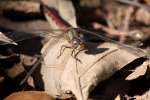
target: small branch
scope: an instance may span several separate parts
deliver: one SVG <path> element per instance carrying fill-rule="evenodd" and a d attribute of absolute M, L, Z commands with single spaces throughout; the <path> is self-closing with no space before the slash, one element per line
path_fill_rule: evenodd
<path fill-rule="evenodd" d="M 121 35 L 120 40 L 122 42 L 124 42 L 126 38 L 126 36 L 124 36 L 129 34 L 127 34 L 129 31 L 130 21 L 132 13 L 134 12 L 134 8 L 132 6 L 128 7 L 128 9 L 126 10 L 126 14 L 124 15 L 126 15 L 123 22 L 123 27 L 122 31 L 124 32 L 121 32 L 126 34 Z"/>
<path fill-rule="evenodd" d="M 146 5 L 138 3 L 139 2 L 136 2 L 128 0 L 115 0 L 118 2 L 130 5 L 140 8 L 142 8 L 146 10 L 150 11 L 150 7 Z"/>
<path fill-rule="evenodd" d="M 97 22 L 93 23 L 94 27 L 96 27 L 96 29 L 101 29 L 111 35 L 115 36 L 119 36 L 123 34 L 124 34 L 124 35 L 128 33 L 122 33 L 122 31 L 119 31 L 115 29 L 104 26 L 99 23 L 95 23 Z"/>
<path fill-rule="evenodd" d="M 123 26 L 123 31 L 127 31 L 125 32 L 129 31 L 129 27 L 132 13 L 134 12 L 134 8 L 133 7 L 129 7 L 126 11 L 126 15 L 124 19 L 123 24 L 124 28 Z"/>

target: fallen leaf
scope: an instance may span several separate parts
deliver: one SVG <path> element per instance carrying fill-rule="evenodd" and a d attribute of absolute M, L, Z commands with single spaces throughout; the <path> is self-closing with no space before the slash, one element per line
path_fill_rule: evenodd
<path fill-rule="evenodd" d="M 44 62 L 43 63 L 41 72 L 43 76 L 44 86 L 45 84 L 45 89 L 50 95 L 55 96 L 60 96 L 66 93 L 66 91 L 70 91 L 75 95 L 78 100 L 87 100 L 88 97 L 90 92 L 96 87 L 98 83 L 108 78 L 114 74 L 117 71 L 130 63 L 135 60 L 143 56 L 144 56 L 143 53 L 130 48 L 124 48 L 117 45 L 116 44 L 106 43 L 99 45 L 97 48 L 90 52 L 91 51 L 82 51 L 78 54 L 77 58 L 81 59 L 81 63 L 75 60 L 76 59 L 71 56 L 72 49 L 66 49 L 60 57 L 58 58 L 59 52 L 60 54 L 60 49 L 62 45 L 68 45 L 67 41 L 63 39 L 56 40 L 55 38 L 51 38 L 47 44 L 43 47 L 42 51 L 41 51 L 44 58 Z M 93 46 L 97 44 L 92 44 L 92 46 Z"/>
<path fill-rule="evenodd" d="M 44 92 L 40 91 L 23 91 L 21 92 L 17 92 L 13 93 L 4 99 L 5 100 L 57 100 L 53 98 L 49 95 Z"/>
<path fill-rule="evenodd" d="M 115 99 L 113 100 L 121 100 L 120 95 L 117 95 Z"/>
<path fill-rule="evenodd" d="M 76 19 L 75 10 L 71 0 L 42 0 L 42 1 L 45 5 L 49 7 L 49 9 L 50 13 L 52 9 L 53 10 L 52 12 L 52 16 L 49 16 L 46 12 L 45 15 L 49 23 L 51 28 L 54 29 L 62 29 L 61 25 L 60 27 L 59 24 L 60 22 L 67 23 L 71 26 L 73 27 L 77 27 Z M 62 20 L 58 22 L 56 20 Z M 55 13 L 53 12 L 57 12 L 57 14 Z M 52 17 L 53 16 L 55 17 Z"/>
<path fill-rule="evenodd" d="M 137 100 L 150 100 L 150 90 L 147 91 L 147 92 L 142 95 L 139 95 L 133 97 Z"/>
<path fill-rule="evenodd" d="M 150 61 L 148 61 L 150 60 L 146 61 L 141 65 L 134 70 L 133 71 L 127 78 L 126 76 L 126 80 L 132 80 L 138 78 L 138 77 L 143 75 L 146 74 L 147 68 L 150 64 Z"/>

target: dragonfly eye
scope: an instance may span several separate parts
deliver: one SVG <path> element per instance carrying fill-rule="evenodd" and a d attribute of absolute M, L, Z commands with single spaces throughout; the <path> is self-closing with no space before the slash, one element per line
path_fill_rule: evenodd
<path fill-rule="evenodd" d="M 78 47 L 79 44 L 78 41 L 74 40 L 73 43 L 73 45 L 75 48 Z"/>
<path fill-rule="evenodd" d="M 79 38 L 74 38 L 72 43 L 75 48 L 79 46 L 81 43 L 82 45 L 82 40 Z"/>
<path fill-rule="evenodd" d="M 74 45 L 78 44 L 76 40 L 74 40 L 73 43 Z"/>

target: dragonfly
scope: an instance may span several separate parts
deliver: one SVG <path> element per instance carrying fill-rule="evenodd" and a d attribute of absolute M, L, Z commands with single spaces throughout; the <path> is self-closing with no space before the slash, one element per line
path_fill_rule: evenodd
<path fill-rule="evenodd" d="M 8 32 L 10 33 L 6 35 L 11 35 L 11 37 L 15 37 L 15 42 L 18 42 L 30 39 L 37 37 L 51 38 L 52 37 L 59 39 L 59 38 L 63 38 L 67 40 L 70 45 L 66 46 L 68 45 L 62 45 L 61 49 L 60 50 L 61 53 L 60 54 L 58 57 L 59 58 L 63 52 L 65 48 L 69 48 L 73 49 L 72 54 L 71 52 L 72 57 L 74 52 L 75 52 L 75 50 L 79 48 L 88 49 L 87 47 L 87 43 L 86 43 L 87 41 L 85 40 L 83 35 L 86 34 L 90 34 L 97 37 L 101 40 L 108 42 L 111 42 L 120 46 L 120 47 L 127 48 L 134 50 L 140 52 L 138 51 L 145 53 L 143 50 L 134 46 L 128 45 L 117 41 L 110 38 L 106 36 L 104 36 L 98 33 L 99 32 L 94 32 L 87 29 L 82 28 L 78 28 L 68 27 L 70 28 L 62 29 L 49 29 L 31 30 L 35 32 L 27 33 L 22 33 L 22 36 L 19 36 L 17 39 L 16 33 L 18 34 L 21 32 Z M 0 44 L 1 45 L 5 45 L 10 43 L 7 42 L 2 44 Z M 75 55 L 74 58 L 76 58 Z M 15 43 L 14 45 L 16 45 Z"/>
<path fill-rule="evenodd" d="M 145 57 L 147 57 L 147 56 L 146 52 L 139 48 L 133 46 L 118 42 L 118 41 L 111 39 L 108 37 L 102 35 L 96 32 L 91 31 L 86 29 L 80 28 L 74 28 L 70 27 L 66 29 L 55 29 L 57 30 L 52 29 L 46 30 L 47 29 L 43 30 L 33 30 L 36 31 L 33 33 L 26 33 L 29 35 L 25 35 L 28 37 L 23 36 L 22 38 L 19 37 L 17 41 L 17 37 L 16 35 L 15 37 L 15 33 L 20 33 L 18 32 L 9 32 L 9 33 L 13 38 L 13 34 L 15 38 L 16 37 L 16 41 L 14 42 L 18 42 L 30 39 L 37 37 L 57 38 L 60 39 L 58 38 L 63 38 L 67 40 L 70 45 L 69 46 L 65 45 L 62 45 L 61 50 L 60 48 L 60 53 L 58 58 L 59 58 L 65 49 L 65 48 L 69 48 L 72 49 L 71 57 L 72 55 L 75 59 L 81 62 L 80 59 L 77 58 L 77 55 L 80 53 L 78 52 L 73 56 L 73 52 L 74 54 L 76 49 L 77 50 L 78 48 L 82 48 L 82 49 L 86 50 L 88 49 L 86 45 L 87 45 L 86 42 L 83 37 L 83 34 L 90 34 L 94 36 L 96 36 L 102 40 L 107 42 L 111 42 L 118 45 L 122 48 L 126 48 L 137 51 L 137 52 L 141 52 L 145 54 Z M 30 75 L 32 74 L 39 64 L 39 63 L 43 61 L 43 56 L 36 56 L 38 57 L 38 61 L 34 65 L 29 71 L 26 76 L 20 83 L 20 85 L 23 85 Z M 5 45 L 9 43 L 3 43 L 5 44 L 1 44 L 1 45 Z M 41 31 L 40 33 L 36 33 L 36 32 L 37 31 Z M 11 45 L 15 45 L 17 44 L 13 44 Z M 56 33 L 58 34 L 55 34 Z"/>
<path fill-rule="evenodd" d="M 77 58 L 77 56 L 79 53 L 80 52 L 75 53 L 76 50 L 80 51 L 81 50 L 88 50 L 86 40 L 85 40 L 83 35 L 86 34 L 90 34 L 96 36 L 102 40 L 105 41 L 114 43 L 119 45 L 120 47 L 129 48 L 136 51 L 145 53 L 144 51 L 138 48 L 128 45 L 121 43 L 117 41 L 111 39 L 107 37 L 103 36 L 96 32 L 91 31 L 80 27 L 75 28 L 64 24 L 62 20 L 60 20 L 60 18 L 55 15 L 53 11 L 43 4 L 44 9 L 45 12 L 45 16 L 47 16 L 59 27 L 64 27 L 61 29 L 62 28 L 56 29 L 51 29 L 45 30 L 47 29 L 32 30 L 34 31 L 29 34 L 26 33 L 21 35 L 25 35 L 26 36 L 21 36 L 17 37 L 16 34 L 18 32 L 8 32 L 10 33 L 6 35 L 9 35 L 14 38 L 15 37 L 14 41 L 17 42 L 23 41 L 29 39 L 31 39 L 37 37 L 44 37 L 49 38 L 53 37 L 58 38 L 58 39 L 63 38 L 67 40 L 69 45 L 62 45 L 61 50 L 60 48 L 60 53 L 57 58 L 59 58 L 62 54 L 66 48 L 68 48 L 72 49 L 71 57 L 72 55 L 77 61 L 81 62 L 80 59 Z M 39 55 L 38 58 L 39 59 L 35 65 L 30 69 L 26 76 L 20 83 L 20 85 L 23 85 L 28 78 L 33 72 L 37 67 L 39 63 L 43 61 L 43 56 Z M 9 43 L 2 43 L 4 44 L 0 44 L 1 45 L 5 45 Z M 40 32 L 37 31 L 41 31 L 42 32 Z M 39 32 L 38 33 L 37 33 L 35 32 Z"/>

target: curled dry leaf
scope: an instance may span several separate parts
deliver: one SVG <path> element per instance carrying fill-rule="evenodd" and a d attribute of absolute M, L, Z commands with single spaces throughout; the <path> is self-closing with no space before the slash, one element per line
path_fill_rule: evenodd
<path fill-rule="evenodd" d="M 60 53 L 60 49 L 62 45 L 68 45 L 67 41 L 63 39 L 57 40 L 53 38 L 51 38 L 48 43 L 44 46 L 41 52 L 44 57 L 44 61 L 42 66 L 42 70 L 41 72 L 43 76 L 43 79 L 46 92 L 52 95 L 53 96 L 63 96 L 68 91 L 70 91 L 76 96 L 77 100 L 87 100 L 89 94 L 94 88 L 100 82 L 108 78 L 117 71 L 133 61 L 143 56 L 144 56 L 142 52 L 138 52 L 134 49 L 128 48 L 123 48 L 115 44 L 107 43 L 102 44 L 97 47 L 96 49 L 92 48 L 94 50 L 90 51 L 80 51 L 80 52 L 77 57 L 82 61 L 80 62 L 76 61 L 71 55 L 72 49 L 65 49 L 64 53 L 58 58 L 58 57 Z M 97 44 L 92 44 L 92 46 L 93 46 Z"/>

